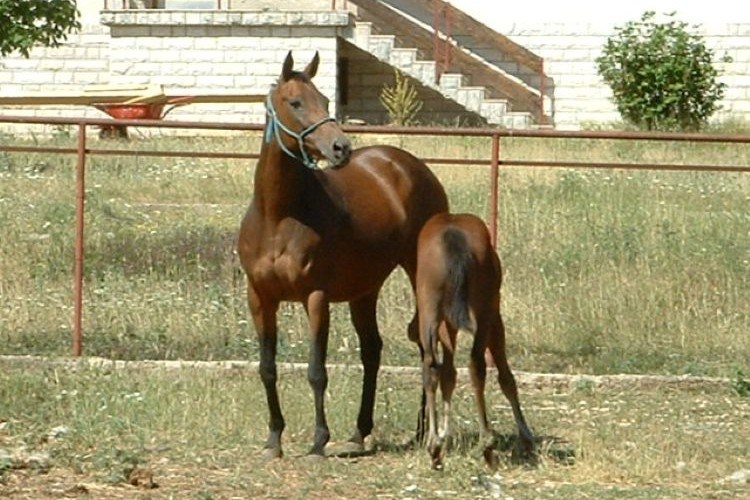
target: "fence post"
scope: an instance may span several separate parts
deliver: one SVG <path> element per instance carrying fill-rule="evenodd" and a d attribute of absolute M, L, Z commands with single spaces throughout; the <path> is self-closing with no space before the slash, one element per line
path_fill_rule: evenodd
<path fill-rule="evenodd" d="M 73 356 L 82 356 L 82 315 L 83 295 L 84 221 L 85 183 L 86 127 L 85 122 L 80 122 L 78 128 L 76 182 L 76 224 L 75 237 L 74 294 L 73 339 Z"/>
<path fill-rule="evenodd" d="M 491 156 L 490 203 L 490 222 L 489 226 L 491 241 L 495 248 L 497 245 L 498 221 L 499 212 L 498 207 L 499 194 L 498 193 L 499 161 L 499 148 L 500 136 L 496 133 L 492 135 Z"/>

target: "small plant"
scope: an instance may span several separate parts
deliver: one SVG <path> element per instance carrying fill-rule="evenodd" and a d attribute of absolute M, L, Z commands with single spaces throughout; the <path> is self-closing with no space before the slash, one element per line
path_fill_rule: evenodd
<path fill-rule="evenodd" d="M 405 126 L 416 124 L 416 116 L 423 106 L 423 102 L 419 97 L 417 90 L 409 80 L 403 74 L 398 71 L 394 71 L 395 79 L 393 86 L 384 86 L 380 95 L 380 101 L 387 111 L 390 123 L 394 125 Z"/>
<path fill-rule="evenodd" d="M 744 397 L 750 397 L 750 380 L 746 379 L 744 374 L 741 370 L 737 370 L 735 377 L 731 380 L 730 384 L 732 388 L 739 396 Z"/>
<path fill-rule="evenodd" d="M 590 378 L 583 377 L 576 379 L 573 383 L 573 389 L 579 392 L 592 393 L 594 389 L 594 381 Z"/>
<path fill-rule="evenodd" d="M 73 134 L 70 125 L 55 125 L 53 129 L 52 135 L 54 139 L 61 140 L 66 140 L 71 138 Z"/>
<path fill-rule="evenodd" d="M 11 155 L 6 152 L 2 152 L 0 155 L 0 173 L 4 172 L 9 173 L 14 171 L 13 159 L 12 159 Z"/>
<path fill-rule="evenodd" d="M 646 11 L 638 22 L 627 22 L 624 26 L 616 28 L 616 34 L 607 40 L 601 55 L 596 60 L 598 73 L 612 90 L 614 103 L 625 121 L 645 130 L 665 130 L 698 131 L 705 127 L 709 118 L 719 107 L 719 102 L 723 97 L 726 84 L 716 81 L 719 74 L 712 64 L 713 52 L 705 46 L 701 37 L 688 31 L 686 23 L 673 19 L 674 13 L 666 14 L 667 22 L 657 23 L 654 11 Z M 725 55 L 720 62 L 731 62 L 731 58 Z"/>

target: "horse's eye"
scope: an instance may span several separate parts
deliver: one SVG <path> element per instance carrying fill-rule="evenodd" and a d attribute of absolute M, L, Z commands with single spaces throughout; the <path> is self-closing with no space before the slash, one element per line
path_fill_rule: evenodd
<path fill-rule="evenodd" d="M 302 107 L 302 103 L 301 100 L 294 100 L 290 101 L 290 106 L 295 109 L 299 109 Z"/>

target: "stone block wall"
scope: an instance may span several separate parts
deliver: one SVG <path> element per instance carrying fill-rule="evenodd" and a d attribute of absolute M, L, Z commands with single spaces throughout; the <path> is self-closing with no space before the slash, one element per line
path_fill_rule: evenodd
<path fill-rule="evenodd" d="M 292 49 L 297 69 L 303 69 L 317 50 L 322 60 L 315 81 L 318 87 L 331 101 L 331 114 L 337 113 L 337 38 L 351 23 L 347 12 L 288 12 L 119 10 L 102 12 L 101 27 L 85 27 L 84 35 L 73 36 L 62 48 L 36 49 L 28 60 L 19 56 L 6 58 L 0 64 L 0 91 L 3 95 L 56 90 L 80 90 L 87 84 L 162 84 L 170 94 L 200 95 L 225 93 L 266 94 L 279 75 L 286 54 Z M 258 123 L 264 121 L 265 111 L 262 103 L 198 103 L 176 108 L 169 116 L 176 120 Z M 88 106 L 51 106 L 13 107 L 0 107 L 0 113 L 51 116 L 80 116 L 105 117 L 102 112 Z M 97 33 L 88 33 L 95 28 Z"/>
<path fill-rule="evenodd" d="M 31 51 L 28 59 L 16 53 L 0 59 L 0 95 L 18 95 L 31 92 L 65 91 L 78 90 L 87 85 L 109 83 L 110 47 L 109 29 L 98 25 L 88 26 L 80 33 L 69 36 L 65 44 L 57 48 L 34 47 Z M 22 107 L 18 106 L 0 107 L 0 114 L 27 116 L 65 116 L 76 110 L 76 115 L 99 116 L 100 112 L 91 108 L 82 113 L 80 107 L 74 110 L 69 106 Z"/>

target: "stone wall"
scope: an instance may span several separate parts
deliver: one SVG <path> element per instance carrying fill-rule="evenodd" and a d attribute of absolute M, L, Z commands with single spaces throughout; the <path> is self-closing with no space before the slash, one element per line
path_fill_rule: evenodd
<path fill-rule="evenodd" d="M 109 29 L 101 26 L 88 26 L 79 34 L 71 35 L 63 46 L 56 48 L 35 47 L 31 50 L 29 59 L 15 53 L 0 60 L 0 95 L 17 95 L 34 92 L 81 89 L 84 85 L 109 83 L 110 47 Z M 63 116 L 73 111 L 78 115 L 100 116 L 100 113 L 92 108 L 83 113 L 80 107 L 76 109 L 66 106 L 24 107 L 15 106 L 9 107 L 0 107 L 0 114 L 8 114 L 26 116 Z"/>
<path fill-rule="evenodd" d="M 121 10 L 102 12 L 101 26 L 87 26 L 83 35 L 72 36 L 62 48 L 34 49 L 29 59 L 13 56 L 3 59 L 0 68 L 0 92 L 5 95 L 58 90 L 80 90 L 87 84 L 162 84 L 170 94 L 200 95 L 225 93 L 266 94 L 279 75 L 287 52 L 293 50 L 297 69 L 303 69 L 317 50 L 322 60 L 315 81 L 318 87 L 331 101 L 331 113 L 337 114 L 337 37 L 351 24 L 347 12 L 278 12 Z M 171 119 L 196 121 L 263 122 L 265 112 L 262 103 L 201 103 L 178 107 L 170 115 Z M 106 116 L 102 112 L 87 106 L 39 106 L 26 108 L 15 106 L 0 108 L 0 113 L 51 116 Z"/>

